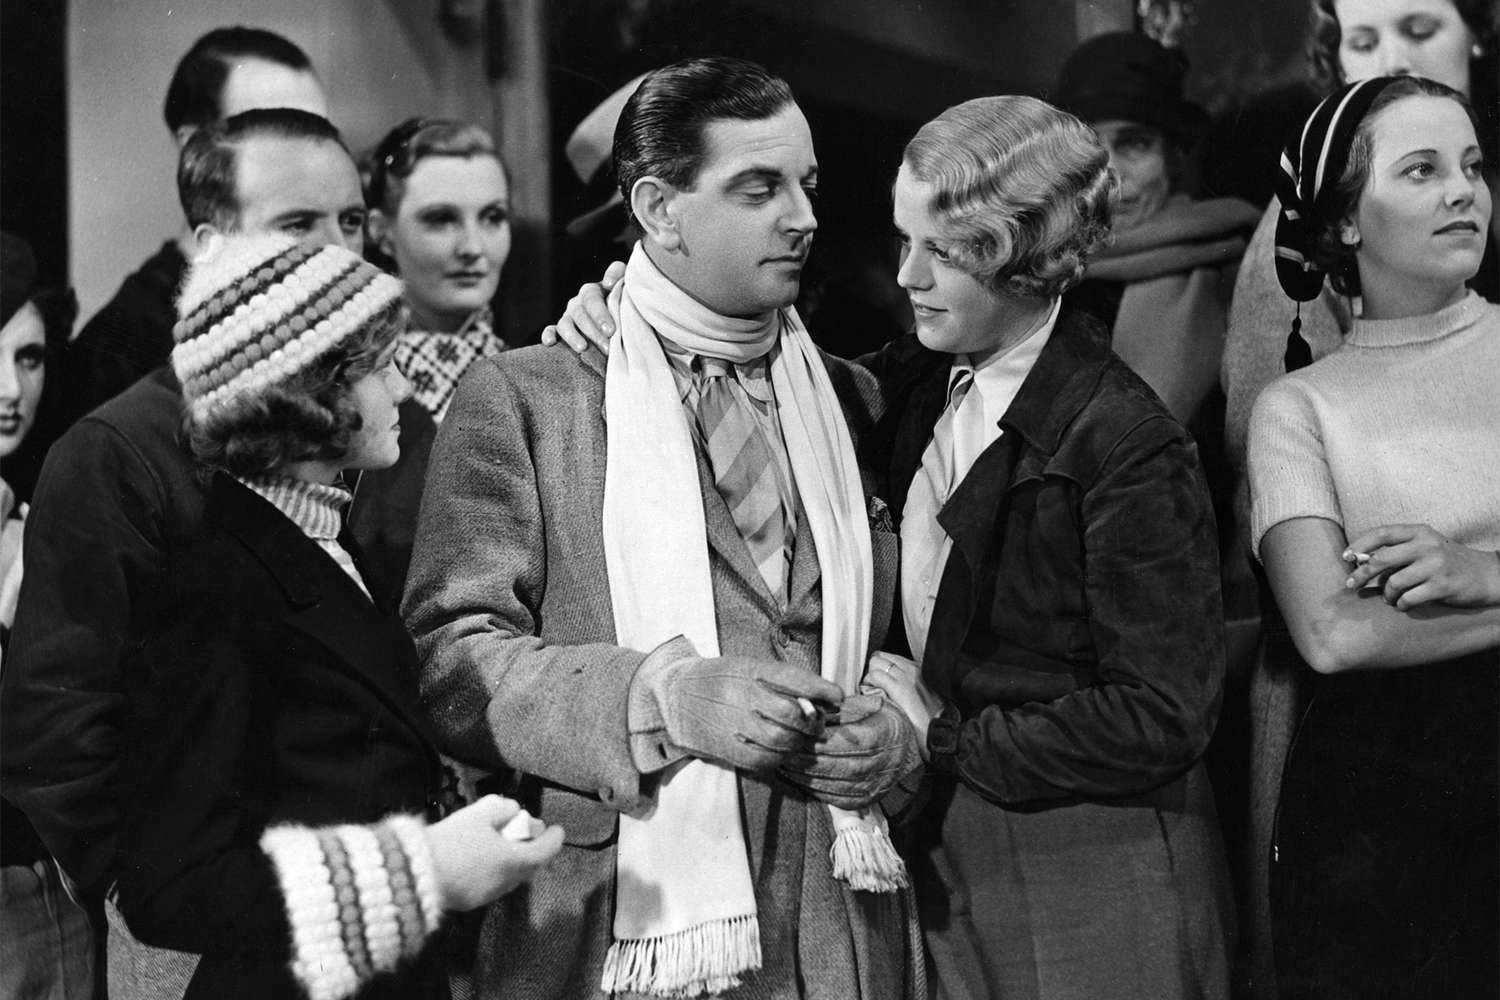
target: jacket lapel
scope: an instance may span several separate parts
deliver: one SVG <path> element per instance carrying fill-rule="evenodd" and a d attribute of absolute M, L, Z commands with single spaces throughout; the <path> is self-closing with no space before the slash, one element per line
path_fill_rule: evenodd
<path fill-rule="evenodd" d="M 713 474 L 702 448 L 695 445 L 694 449 L 708 544 L 720 557 L 731 572 L 743 579 L 769 615 L 779 613 L 776 600 L 754 563 L 747 547 L 715 483 Z M 607 376 L 607 358 L 597 350 L 591 349 L 578 356 L 581 363 L 596 374 L 602 383 Z M 603 407 L 603 389 L 601 384 L 601 413 L 607 425 L 608 416 Z M 600 467 L 607 465 L 607 455 L 600 455 Z"/>
<path fill-rule="evenodd" d="M 953 542 L 937 596 L 922 662 L 937 666 L 951 664 L 966 638 L 973 619 L 977 579 L 982 561 L 994 554 L 995 533 L 1008 492 L 1021 482 L 1040 475 L 1046 462 L 1056 452 L 1064 432 L 1092 397 L 1109 357 L 1108 331 L 1086 314 L 1070 307 L 1065 299 L 1054 330 L 1012 404 L 999 421 L 1003 433 L 978 458 L 936 517 Z M 938 416 L 932 415 L 922 447 L 930 437 Z"/>
<path fill-rule="evenodd" d="M 283 620 L 325 646 L 338 667 L 364 683 L 429 747 L 430 741 L 425 723 L 415 713 L 415 681 L 417 666 L 414 650 L 398 619 L 380 610 L 324 551 L 269 502 L 226 476 L 216 476 L 210 503 L 222 514 L 224 527 L 241 541 L 282 588 L 289 606 Z M 350 541 L 347 529 L 341 537 L 341 545 Z"/>
<path fill-rule="evenodd" d="M 807 599 L 821 578 L 821 569 L 811 529 L 801 512 L 799 504 L 797 531 L 794 543 L 792 563 L 789 570 L 787 607 L 789 612 Z"/>
<path fill-rule="evenodd" d="M 900 424 L 892 445 L 891 464 L 890 505 L 894 520 L 899 525 L 912 481 L 920 469 L 923 455 L 931 438 L 936 423 L 946 405 L 948 380 L 951 362 L 948 356 L 929 352 L 930 356 L 924 359 L 930 368 L 912 390 L 903 409 Z"/>

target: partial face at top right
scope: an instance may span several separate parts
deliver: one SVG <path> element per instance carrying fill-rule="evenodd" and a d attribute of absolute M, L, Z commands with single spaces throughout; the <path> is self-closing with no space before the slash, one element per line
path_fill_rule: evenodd
<path fill-rule="evenodd" d="M 1452 0 L 1335 0 L 1333 6 L 1340 25 L 1339 63 L 1346 83 L 1383 75 L 1415 75 L 1437 80 L 1467 95 L 1470 91 L 1470 58 L 1475 39 Z"/>
<path fill-rule="evenodd" d="M 669 210 L 676 223 L 682 246 L 663 265 L 669 277 L 706 306 L 725 316 L 753 317 L 793 303 L 798 293 L 803 269 L 817 224 L 812 202 L 816 192 L 818 167 L 808 123 L 799 108 L 792 103 L 770 118 L 751 121 L 724 119 L 711 122 L 704 130 L 706 156 L 691 189 L 674 190 Z"/>

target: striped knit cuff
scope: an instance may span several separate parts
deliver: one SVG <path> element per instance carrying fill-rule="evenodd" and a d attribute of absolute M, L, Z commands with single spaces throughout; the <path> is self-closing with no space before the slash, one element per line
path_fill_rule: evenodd
<path fill-rule="evenodd" d="M 312 1000 L 344 1000 L 377 974 L 393 971 L 401 960 L 415 956 L 442 918 L 433 865 L 423 822 L 415 817 L 393 816 L 376 825 L 315 828 L 284 826 L 268 830 L 259 842 L 275 868 L 291 928 L 292 972 Z"/>

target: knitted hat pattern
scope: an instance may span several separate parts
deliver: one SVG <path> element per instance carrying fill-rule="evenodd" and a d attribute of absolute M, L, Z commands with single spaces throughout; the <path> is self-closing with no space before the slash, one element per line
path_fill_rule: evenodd
<path fill-rule="evenodd" d="M 172 363 L 194 422 L 204 422 L 214 410 L 259 394 L 288 381 L 355 336 L 402 298 L 402 283 L 341 246 L 304 249 L 283 235 L 227 236 L 194 262 L 179 298 Z"/>

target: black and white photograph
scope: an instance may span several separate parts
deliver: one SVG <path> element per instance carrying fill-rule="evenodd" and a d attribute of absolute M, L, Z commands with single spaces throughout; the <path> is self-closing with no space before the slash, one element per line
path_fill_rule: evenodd
<path fill-rule="evenodd" d="M 1500 0 L 0 0 L 0 1000 L 1465 1000 L 1500 991 Z"/>

